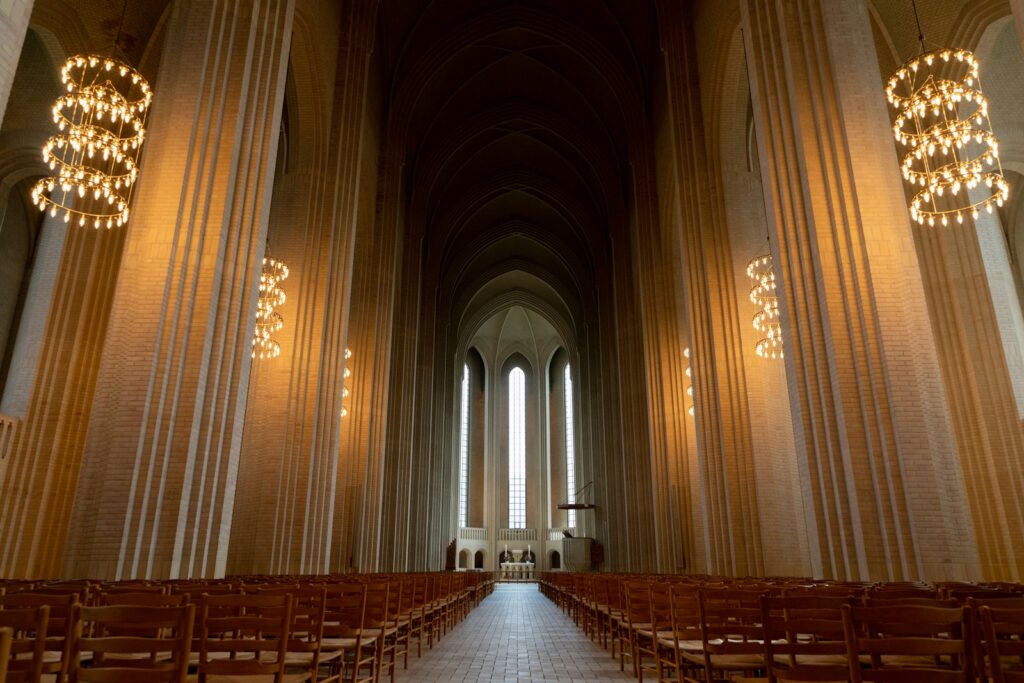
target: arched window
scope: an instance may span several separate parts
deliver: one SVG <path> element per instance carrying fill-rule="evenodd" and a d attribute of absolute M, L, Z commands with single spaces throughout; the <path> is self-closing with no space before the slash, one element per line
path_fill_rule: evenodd
<path fill-rule="evenodd" d="M 576 501 L 575 496 L 576 488 L 574 454 L 574 424 L 573 401 L 573 389 L 570 366 L 567 362 L 564 368 L 564 383 L 565 448 L 567 502 L 573 505 Z M 568 527 L 576 527 L 576 510 L 569 510 L 567 516 Z"/>
<path fill-rule="evenodd" d="M 468 467 L 469 417 L 469 365 L 464 363 L 461 387 L 460 459 L 459 482 L 459 527 L 464 528 L 468 526 Z"/>
<path fill-rule="evenodd" d="M 526 434 L 526 417 L 525 413 L 526 397 L 526 380 L 524 371 L 519 367 L 514 367 L 509 374 L 509 488 L 509 528 L 526 528 L 526 454 L 525 450 Z"/>

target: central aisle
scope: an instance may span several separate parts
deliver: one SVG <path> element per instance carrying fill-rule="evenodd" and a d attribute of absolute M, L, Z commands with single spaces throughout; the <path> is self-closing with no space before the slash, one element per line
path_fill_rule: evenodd
<path fill-rule="evenodd" d="M 619 671 L 618 661 L 587 639 L 568 617 L 540 593 L 536 584 L 500 584 L 467 618 L 421 658 L 410 657 L 409 671 L 398 671 L 398 682 L 429 683 L 445 681 L 472 682 L 481 681 L 555 681 L 579 683 L 594 681 L 630 681 L 634 677 Z"/>

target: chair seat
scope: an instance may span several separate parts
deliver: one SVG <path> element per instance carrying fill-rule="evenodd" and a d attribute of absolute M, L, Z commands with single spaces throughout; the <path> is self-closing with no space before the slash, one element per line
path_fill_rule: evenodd
<path fill-rule="evenodd" d="M 678 644 L 680 651 L 698 652 L 702 652 L 703 648 L 703 641 L 699 640 L 679 640 Z M 677 645 L 669 632 L 663 636 L 659 633 L 659 643 L 662 647 L 673 648 Z"/>
<path fill-rule="evenodd" d="M 751 654 L 712 654 L 710 658 L 711 667 L 716 670 L 737 671 L 764 668 L 764 660 L 761 655 Z M 705 657 L 703 653 L 695 653 L 684 651 L 682 653 L 683 658 L 692 663 L 703 666 L 705 662 Z"/>
<path fill-rule="evenodd" d="M 323 638 L 321 642 L 321 652 L 337 650 L 344 650 L 353 649 L 360 644 L 359 640 L 354 637 L 349 638 Z M 369 645 L 376 642 L 376 638 L 363 636 L 361 645 Z"/>
<path fill-rule="evenodd" d="M 816 655 L 797 655 L 797 665 L 826 666 L 841 666 L 846 667 L 848 663 L 846 654 L 820 654 Z M 775 655 L 774 659 L 777 664 L 784 665 L 789 665 L 791 661 L 790 655 Z"/>
<path fill-rule="evenodd" d="M 640 636 L 647 638 L 655 637 L 653 631 L 649 628 L 637 628 L 636 633 Z M 656 636 L 660 642 L 662 638 L 667 638 L 670 642 L 671 640 L 672 631 L 659 631 Z"/>
<path fill-rule="evenodd" d="M 307 666 L 311 664 L 314 652 L 287 652 L 285 660 L 287 666 Z M 328 651 L 321 650 L 318 661 L 320 665 L 334 660 L 340 657 L 343 653 L 344 649 L 336 649 Z"/>
<path fill-rule="evenodd" d="M 207 683 L 275 683 L 275 676 L 271 674 L 247 675 L 211 675 L 206 677 Z M 285 674 L 283 678 L 283 683 L 302 683 L 312 680 L 310 671 L 301 673 Z M 186 679 L 190 683 L 195 683 L 199 680 L 197 675 L 191 675 Z"/>

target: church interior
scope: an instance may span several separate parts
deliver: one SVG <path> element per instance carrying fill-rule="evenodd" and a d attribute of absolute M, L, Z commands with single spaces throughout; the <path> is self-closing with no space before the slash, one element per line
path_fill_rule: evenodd
<path fill-rule="evenodd" d="M 1024 74 L 1023 0 L 0 0 L 0 681 L 30 681 L 281 680 L 660 680 L 883 680 L 1000 681 L 1024 675 Z"/>

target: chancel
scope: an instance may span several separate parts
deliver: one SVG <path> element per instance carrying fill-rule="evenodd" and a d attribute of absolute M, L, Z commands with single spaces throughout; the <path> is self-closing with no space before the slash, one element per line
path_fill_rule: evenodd
<path fill-rule="evenodd" d="M 92 680 L 118 669 L 117 634 L 159 622 L 141 666 L 204 677 L 241 674 L 222 662 L 266 662 L 259 675 L 319 680 L 456 680 L 494 670 L 493 678 L 730 680 L 796 678 L 806 642 L 832 641 L 821 680 L 854 680 L 913 652 L 872 659 L 856 648 L 900 646 L 883 637 L 857 640 L 883 607 L 917 624 L 941 656 L 913 663 L 983 680 L 1020 655 L 1012 601 L 1024 590 L 1024 0 L 0 0 L 0 662 L 22 680 Z M 799 599 L 816 599 L 834 631 L 787 637 Z M 263 635 L 217 645 L 230 610 L 264 619 Z"/>

